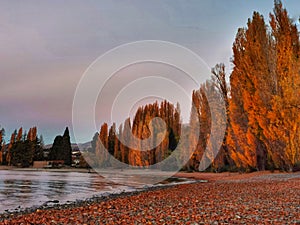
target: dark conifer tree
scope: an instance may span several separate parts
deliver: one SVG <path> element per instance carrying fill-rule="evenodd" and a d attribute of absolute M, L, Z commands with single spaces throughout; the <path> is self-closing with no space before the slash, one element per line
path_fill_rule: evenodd
<path fill-rule="evenodd" d="M 63 150 L 63 158 L 65 162 L 65 164 L 71 166 L 72 162 L 72 149 L 71 144 L 69 130 L 67 126 L 63 135 L 62 152 Z"/>
<path fill-rule="evenodd" d="M 72 162 L 72 149 L 70 139 L 69 131 L 68 127 L 67 127 L 64 132 L 63 136 L 60 135 L 56 137 L 52 146 L 50 150 L 49 157 L 49 159 L 54 160 L 64 160 L 64 164 L 67 165 L 71 166 Z"/>

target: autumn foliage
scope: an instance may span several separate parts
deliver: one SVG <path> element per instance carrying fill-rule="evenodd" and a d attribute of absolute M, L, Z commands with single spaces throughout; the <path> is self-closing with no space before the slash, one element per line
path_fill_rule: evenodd
<path fill-rule="evenodd" d="M 238 29 L 232 49 L 233 53 L 232 61 L 233 67 L 229 77 L 229 85 L 227 82 L 224 63 L 217 64 L 212 70 L 211 79 L 202 84 L 198 90 L 193 91 L 190 119 L 188 126 L 182 124 L 180 114 L 180 107 L 165 101 L 146 105 L 138 109 L 132 120 L 129 118 L 117 128 L 115 124 L 109 125 L 104 122 L 99 132 L 95 134 L 86 158 L 90 165 L 96 167 L 109 167 L 114 166 L 114 160 L 136 167 L 148 167 L 163 161 L 168 158 L 178 146 L 181 153 L 164 165 L 164 169 L 178 165 L 178 159 L 185 155 L 188 159 L 182 167 L 187 170 L 201 170 L 210 169 L 215 171 L 232 170 L 252 171 L 256 170 L 277 169 L 289 171 L 300 165 L 300 42 L 297 27 L 279 0 L 275 0 L 273 12 L 269 16 L 269 25 L 260 13 L 254 12 L 252 18 L 248 20 L 246 27 Z M 9 164 L 18 164 L 18 152 L 22 152 L 17 143 L 36 141 L 36 128 L 31 128 L 25 137 L 22 128 L 12 134 L 9 144 L 5 145 L 3 141 L 4 130 L 0 130 L 0 161 Z M 26 163 L 32 164 L 34 147 L 30 147 L 21 154 L 30 155 Z M 155 118 L 159 118 L 165 123 L 165 127 L 155 122 Z"/>
<path fill-rule="evenodd" d="M 269 27 L 260 13 L 254 12 L 252 18 L 248 20 L 246 27 L 238 29 L 233 46 L 233 67 L 229 79 L 231 83 L 227 84 L 224 63 L 217 64 L 212 70 L 211 80 L 201 85 L 199 89 L 193 92 L 191 113 L 188 132 L 180 123 L 180 109 L 165 101 L 160 104 L 156 103 L 147 105 L 139 108 L 132 122 L 128 119 L 119 128 L 117 133 L 115 123 L 109 129 L 107 124 L 103 124 L 94 151 L 99 164 L 109 165 L 109 155 L 126 164 L 139 167 L 146 167 L 166 159 L 176 147 L 182 135 L 187 135 L 186 142 L 180 149 L 181 153 L 189 157 L 188 162 L 182 168 L 188 170 L 202 170 L 209 169 L 218 171 L 235 169 L 245 171 L 276 169 L 291 171 L 300 161 L 300 42 L 297 28 L 280 2 L 276 0 L 270 18 Z M 153 134 L 150 122 L 156 116 L 166 121 L 167 134 L 162 133 L 162 128 L 158 126 L 155 133 L 157 139 L 162 138 L 161 144 L 145 152 L 139 150 L 152 144 L 143 141 Z M 124 144 L 123 140 L 127 140 L 130 144 Z M 106 153 L 102 149 L 110 149 Z M 221 139 L 221 143 L 216 141 Z"/>
<path fill-rule="evenodd" d="M 228 129 L 228 135 L 227 142 L 230 156 L 234 161 L 237 167 L 241 168 L 258 170 L 271 169 L 275 169 L 291 170 L 296 164 L 300 162 L 300 126 L 300 81 L 299 38 L 297 28 L 288 15 L 280 1 L 275 1 L 274 11 L 270 16 L 270 28 L 266 25 L 263 17 L 255 11 L 252 18 L 248 20 L 247 27 L 239 29 L 233 47 L 233 51 L 234 55 L 233 60 L 234 67 L 230 77 L 230 88 L 229 113 L 230 123 Z"/>
<path fill-rule="evenodd" d="M 159 104 L 158 102 L 141 107 L 136 111 L 132 124 L 129 117 L 119 128 L 117 132 L 115 123 L 109 128 L 105 122 L 101 127 L 100 132 L 95 135 L 90 152 L 87 157 L 91 164 L 94 166 L 106 167 L 111 165 L 110 158 L 111 156 L 123 163 L 138 167 L 147 167 L 155 164 L 163 160 L 168 157 L 172 151 L 176 149 L 180 136 L 181 128 L 179 104 L 176 108 L 173 104 L 166 101 L 164 101 Z M 161 118 L 165 123 L 167 127 L 160 126 L 160 123 L 155 123 L 154 118 Z M 163 140 L 157 144 L 156 139 Z"/>
<path fill-rule="evenodd" d="M 24 132 L 22 127 L 17 131 L 16 129 L 12 134 L 8 145 L 3 144 L 1 147 L 0 156 L 0 164 L 5 165 L 19 166 L 23 167 L 27 167 L 33 164 L 33 161 L 38 160 L 43 160 L 43 150 L 39 138 L 37 138 L 37 128 L 35 127 L 30 128 L 28 132 Z M 0 140 L 3 133 L 3 130 L 0 134 Z"/>

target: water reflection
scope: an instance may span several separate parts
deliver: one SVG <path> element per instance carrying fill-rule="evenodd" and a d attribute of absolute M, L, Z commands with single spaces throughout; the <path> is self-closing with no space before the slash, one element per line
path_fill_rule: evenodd
<path fill-rule="evenodd" d="M 65 194 L 67 194 L 65 189 L 66 189 L 67 182 L 66 181 L 62 181 L 58 180 L 60 181 L 51 181 L 47 182 L 47 188 L 48 188 L 46 192 L 46 196 L 51 199 L 51 198 L 56 197 L 60 197 Z"/>
<path fill-rule="evenodd" d="M 40 205 L 51 200 L 57 200 L 61 203 L 69 201 L 74 201 L 77 199 L 84 199 L 103 192 L 113 191 L 119 188 L 123 189 L 125 188 L 108 182 L 96 174 L 70 172 L 66 173 L 60 172 L 25 171 L 0 171 L 0 213 L 7 209 L 11 210 L 19 207 L 19 206 L 23 208 Z"/>
<path fill-rule="evenodd" d="M 34 191 L 34 185 L 32 181 L 28 180 L 17 180 L 7 179 L 9 180 L 4 180 L 3 183 L 5 185 L 1 185 L 1 188 L 0 193 L 9 197 L 10 196 L 18 195 L 19 194 L 24 194 L 24 198 L 28 197 L 26 196 L 28 195 Z M 23 195 L 19 195 L 21 196 Z"/>

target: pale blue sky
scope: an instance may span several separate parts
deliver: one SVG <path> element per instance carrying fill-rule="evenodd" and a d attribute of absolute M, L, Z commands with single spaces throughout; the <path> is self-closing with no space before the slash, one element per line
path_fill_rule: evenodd
<path fill-rule="evenodd" d="M 160 40 L 173 42 L 185 46 L 201 56 L 211 68 L 218 62 L 225 62 L 229 72 L 231 67 L 230 60 L 232 54 L 231 49 L 237 29 L 244 26 L 254 10 L 258 11 L 263 14 L 268 22 L 268 15 L 273 9 L 273 0 L 205 0 L 164 0 L 158 1 L 134 0 L 71 0 L 21 1 L 1 0 L 0 5 L 0 125 L 6 129 L 6 140 L 13 130 L 22 126 L 27 130 L 34 125 L 38 126 L 39 134 L 43 134 L 46 143 L 51 143 L 56 135 L 62 133 L 67 125 L 72 129 L 72 103 L 75 89 L 84 71 L 98 56 L 119 45 L 140 40 Z M 300 5 L 298 0 L 287 0 L 283 2 L 291 17 L 299 19 L 300 11 Z"/>

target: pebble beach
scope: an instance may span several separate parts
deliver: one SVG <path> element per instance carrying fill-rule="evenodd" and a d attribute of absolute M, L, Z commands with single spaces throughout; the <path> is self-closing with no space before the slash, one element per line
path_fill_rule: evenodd
<path fill-rule="evenodd" d="M 80 204 L 72 204 L 68 206 L 62 206 L 58 205 L 49 209 L 37 209 L 33 212 L 24 212 L 20 214 L 0 215 L 0 224 L 95 224 L 213 224 L 300 224 L 300 173 L 280 173 L 258 172 L 249 174 L 229 173 L 214 174 L 212 173 L 180 173 L 175 176 L 180 177 L 184 177 L 199 180 L 207 180 L 207 182 L 197 182 L 190 184 L 180 184 L 173 186 L 150 189 L 146 191 L 127 193 L 115 196 L 81 202 Z"/>

